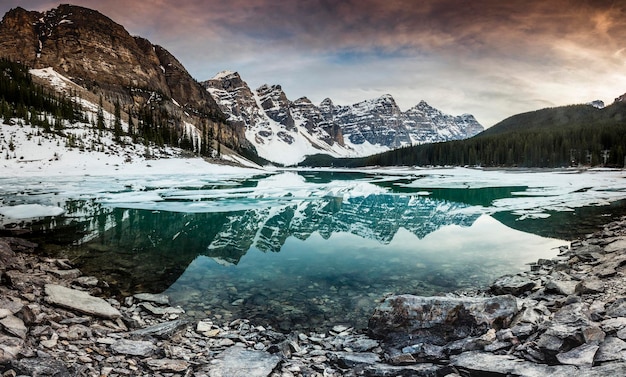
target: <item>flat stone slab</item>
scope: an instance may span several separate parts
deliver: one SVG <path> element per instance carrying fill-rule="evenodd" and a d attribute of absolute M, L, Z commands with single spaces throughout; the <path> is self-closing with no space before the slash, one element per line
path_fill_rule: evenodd
<path fill-rule="evenodd" d="M 218 355 L 215 360 L 215 364 L 210 366 L 208 370 L 210 377 L 268 377 L 276 367 L 281 359 L 277 356 L 264 351 L 254 351 L 243 349 L 245 348 L 235 346 L 227 349 Z"/>
<path fill-rule="evenodd" d="M 370 333 L 379 338 L 392 336 L 415 343 L 419 337 L 439 337 L 445 343 L 471 336 L 481 335 L 494 326 L 500 326 L 510 323 L 512 319 L 518 312 L 517 301 L 515 297 L 508 295 L 482 298 L 437 296 L 427 297 L 408 295 L 388 296 L 376 309 L 369 321 L 368 326 Z"/>
<path fill-rule="evenodd" d="M 169 300 L 169 296 L 162 294 L 140 293 L 139 293 L 132 296 L 141 301 L 144 301 L 156 303 L 162 305 L 170 305 Z"/>
<path fill-rule="evenodd" d="M 173 321 L 170 321 L 157 324 L 152 326 L 130 332 L 131 335 L 148 336 L 153 336 L 160 339 L 166 339 L 170 337 L 175 333 L 180 330 L 181 330 L 187 326 L 187 322 L 183 320 L 177 320 Z"/>
<path fill-rule="evenodd" d="M 154 360 L 150 360 L 146 363 L 150 369 L 154 371 L 169 372 L 182 372 L 186 371 L 189 367 L 189 363 L 183 360 L 165 359 L 158 359 Z"/>
<path fill-rule="evenodd" d="M 121 317 L 121 313 L 104 300 L 100 298 L 92 296 L 85 292 L 53 284 L 46 284 L 45 289 L 46 296 L 46 301 L 51 304 L 90 315 L 111 319 L 113 319 Z"/>
<path fill-rule="evenodd" d="M 28 330 L 25 325 L 23 321 L 19 318 L 13 315 L 9 315 L 4 318 L 0 319 L 0 328 L 2 328 L 7 332 L 12 335 L 16 336 L 22 339 L 25 339 Z"/>
<path fill-rule="evenodd" d="M 621 238 L 609 244 L 604 248 L 607 253 L 613 252 L 621 250 L 626 249 L 626 240 L 625 238 Z"/>
<path fill-rule="evenodd" d="M 156 346 L 152 342 L 148 341 L 138 341 L 122 339 L 111 345 L 112 350 L 120 354 L 130 355 L 137 356 L 146 357 L 152 355 L 156 349 Z"/>
<path fill-rule="evenodd" d="M 464 352 L 459 355 L 451 357 L 451 365 L 461 369 L 480 374 L 481 373 L 507 376 L 506 375 L 537 377 L 550 376 L 553 377 L 569 377 L 581 375 L 578 368 L 574 366 L 550 366 L 543 364 L 539 364 L 505 355 L 497 355 L 476 351 Z"/>

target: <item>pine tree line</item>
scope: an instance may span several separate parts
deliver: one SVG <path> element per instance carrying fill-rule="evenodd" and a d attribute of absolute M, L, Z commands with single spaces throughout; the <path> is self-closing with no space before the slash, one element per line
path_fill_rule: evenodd
<path fill-rule="evenodd" d="M 28 122 L 48 129 L 54 126 L 45 114 L 51 114 L 54 124 L 60 127 L 61 120 L 78 121 L 82 119 L 82 113 L 79 104 L 63 95 L 46 90 L 43 86 L 34 83 L 29 73 L 28 68 L 21 64 L 4 59 L 0 59 L 0 115 L 6 120 L 12 118 L 22 118 Z"/>
<path fill-rule="evenodd" d="M 137 110 L 133 105 L 128 110 L 128 127 L 125 132 L 122 126 L 122 105 L 119 98 L 113 99 L 114 111 L 112 124 L 107 124 L 104 115 L 104 99 L 100 96 L 95 119 L 91 119 L 92 127 L 100 131 L 109 130 L 113 133 L 114 140 L 119 143 L 124 143 L 124 137 L 129 137 L 136 143 L 142 142 L 147 145 L 153 143 L 161 147 L 168 145 L 187 150 L 199 155 L 211 157 L 221 154 L 220 143 L 219 126 L 211 120 L 203 119 L 198 133 L 189 132 L 180 118 L 172 116 L 161 106 L 154 107 L 146 105 Z M 33 82 L 27 67 L 21 64 L 0 58 L 0 116 L 6 121 L 13 118 L 24 119 L 25 124 L 41 127 L 46 132 L 61 131 L 65 120 L 74 123 L 79 121 L 90 122 L 85 117 L 80 104 L 73 99 L 77 97 L 75 93 L 68 96 L 60 93 L 52 92 Z"/>
<path fill-rule="evenodd" d="M 300 165 L 307 166 L 334 166 L 349 167 L 406 165 L 413 166 L 472 166 L 495 167 L 540 167 L 553 168 L 584 165 L 593 166 L 624 167 L 626 160 L 626 103 L 617 103 L 601 110 L 584 105 L 541 110 L 512 117 L 476 136 L 465 140 L 410 146 L 363 158 L 349 159 L 336 159 L 323 155 L 310 156 Z"/>

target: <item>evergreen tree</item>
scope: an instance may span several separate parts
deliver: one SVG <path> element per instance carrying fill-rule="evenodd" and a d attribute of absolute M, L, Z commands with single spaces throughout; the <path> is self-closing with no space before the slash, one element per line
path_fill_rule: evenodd
<path fill-rule="evenodd" d="M 97 112 L 97 119 L 96 124 L 98 129 L 102 131 L 105 127 L 105 124 L 103 110 L 103 100 L 102 95 L 100 95 L 99 100 L 99 106 Z"/>
<path fill-rule="evenodd" d="M 120 106 L 119 99 L 117 99 L 114 104 L 114 135 L 115 139 L 117 142 L 121 142 L 121 137 L 123 132 L 122 128 L 121 117 L 121 110 Z"/>

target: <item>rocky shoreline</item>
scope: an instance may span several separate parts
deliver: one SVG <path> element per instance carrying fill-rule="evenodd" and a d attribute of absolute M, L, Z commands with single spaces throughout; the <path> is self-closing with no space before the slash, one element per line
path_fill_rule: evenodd
<path fill-rule="evenodd" d="M 0 238 L 0 373 L 4 376 L 217 376 L 276 377 L 305 376 L 584 376 L 626 375 L 626 218 L 606 225 L 602 230 L 564 247 L 556 258 L 537 261 L 528 272 L 500 277 L 488 291 L 439 297 L 393 296 L 384 298 L 370 319 L 367 333 L 340 325 L 325 333 L 282 333 L 241 319 L 221 324 L 209 318 L 200 321 L 187 319 L 182 308 L 170 306 L 167 295 L 139 294 L 120 300 L 101 298 L 107 283 L 90 276 L 84 276 L 66 260 L 37 256 L 35 244 L 18 238 Z"/>

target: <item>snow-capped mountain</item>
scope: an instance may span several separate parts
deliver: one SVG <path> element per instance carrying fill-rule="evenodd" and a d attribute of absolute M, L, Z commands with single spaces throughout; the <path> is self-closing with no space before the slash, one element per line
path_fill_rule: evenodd
<path fill-rule="evenodd" d="M 246 137 L 256 148 L 261 157 L 283 164 L 294 164 L 303 160 L 307 155 L 325 153 L 337 157 L 353 157 L 364 156 L 408 145 L 464 139 L 481 132 L 483 128 L 472 115 L 451 116 L 443 113 L 423 101 L 406 112 L 402 112 L 391 95 L 386 95 L 347 106 L 336 105 L 328 98 L 316 106 L 306 96 L 290 102 L 280 85 L 263 85 L 253 92 L 237 72 L 223 71 L 210 80 L 202 83 L 217 101 L 218 105 L 231 121 L 246 128 Z"/>

